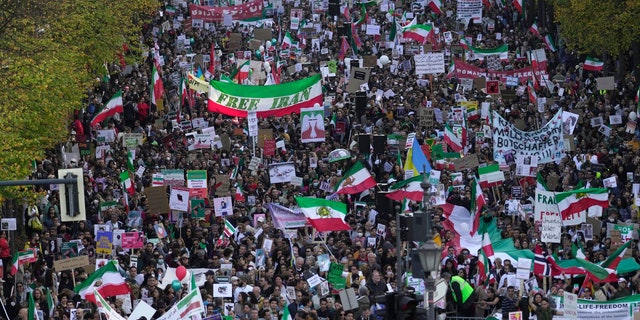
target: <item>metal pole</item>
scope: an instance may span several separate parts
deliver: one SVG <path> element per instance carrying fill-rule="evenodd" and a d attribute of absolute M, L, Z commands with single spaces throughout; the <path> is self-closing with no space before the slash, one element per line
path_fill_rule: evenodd
<path fill-rule="evenodd" d="M 41 185 L 62 184 L 72 184 L 77 182 L 77 179 L 41 179 L 37 180 L 22 180 L 4 181 L 0 181 L 0 187 L 11 186 L 37 185 Z"/>
<path fill-rule="evenodd" d="M 421 183 L 421 187 L 423 188 L 423 209 L 425 212 L 427 229 L 426 232 L 426 242 L 433 242 L 433 221 L 432 223 L 433 206 L 430 200 L 433 195 L 432 186 L 428 179 L 427 175 L 425 174 Z M 425 283 L 425 289 L 428 294 L 428 301 L 425 302 L 425 306 L 428 306 L 427 311 L 427 319 L 435 319 L 434 293 L 435 289 L 435 278 L 431 276 L 431 272 L 436 270 L 430 270 L 424 269 Z"/>
<path fill-rule="evenodd" d="M 401 253 L 402 246 L 401 233 L 400 216 L 401 210 L 400 206 L 395 206 L 396 212 L 396 244 L 397 266 L 396 287 L 396 291 L 400 292 L 404 287 L 404 281 L 402 281 L 403 272 L 402 257 L 402 251 Z"/>

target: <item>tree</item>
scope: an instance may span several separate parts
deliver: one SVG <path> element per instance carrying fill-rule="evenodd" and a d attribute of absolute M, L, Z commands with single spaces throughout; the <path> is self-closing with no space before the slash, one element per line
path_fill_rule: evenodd
<path fill-rule="evenodd" d="M 583 54 L 601 55 L 607 54 L 614 57 L 629 50 L 634 42 L 640 37 L 640 19 L 636 19 L 640 14 L 640 2 L 633 0 L 614 0 L 610 1 L 592 0 L 549 0 L 554 5 L 555 15 L 555 20 L 560 26 L 560 32 L 562 37 L 566 38 L 568 47 L 574 49 Z"/>
<path fill-rule="evenodd" d="M 158 2 L 153 0 L 68 0 L 48 1 L 26 0 L 0 0 L 0 89 L 0 129 L 0 180 L 25 179 L 29 174 L 32 160 L 42 158 L 44 151 L 67 139 L 69 131 L 68 127 L 74 110 L 82 109 L 82 100 L 90 88 L 95 85 L 95 78 L 105 74 L 103 65 L 105 61 L 114 61 L 117 53 L 122 51 L 124 42 L 136 53 L 141 49 L 139 39 L 143 24 L 150 20 Z"/>

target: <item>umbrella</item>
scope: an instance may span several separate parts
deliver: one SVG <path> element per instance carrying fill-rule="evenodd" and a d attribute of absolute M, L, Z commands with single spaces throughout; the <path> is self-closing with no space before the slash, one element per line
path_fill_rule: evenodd
<path fill-rule="evenodd" d="M 347 159 L 351 157 L 351 153 L 348 150 L 344 149 L 336 149 L 332 151 L 331 151 L 328 156 L 328 161 L 331 162 L 335 162 L 341 160 Z"/>

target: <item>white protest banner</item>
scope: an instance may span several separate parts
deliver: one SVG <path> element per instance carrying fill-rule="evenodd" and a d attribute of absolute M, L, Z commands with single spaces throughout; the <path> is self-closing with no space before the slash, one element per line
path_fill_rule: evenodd
<path fill-rule="evenodd" d="M 444 52 L 432 52 L 434 53 L 420 54 L 414 55 L 415 67 L 416 71 L 416 75 L 431 74 L 444 73 L 445 71 L 444 65 L 445 65 Z"/>
<path fill-rule="evenodd" d="M 324 110 L 324 107 L 315 107 L 313 108 L 305 108 L 300 110 L 301 126 L 301 139 L 302 143 L 319 142 L 325 142 Z"/>
<path fill-rule="evenodd" d="M 506 163 L 505 156 L 509 151 L 513 151 L 513 155 L 536 156 L 538 165 L 553 162 L 560 159 L 564 156 L 564 150 L 562 122 L 561 118 L 562 110 L 559 110 L 541 129 L 533 131 L 523 131 L 518 129 L 511 123 L 500 116 L 497 112 L 493 111 L 493 145 L 494 159 L 500 163 Z"/>
<path fill-rule="evenodd" d="M 634 315 L 638 313 L 638 309 L 640 306 L 640 295 L 633 295 L 625 297 L 606 301 L 587 300 L 578 299 L 577 304 L 577 319 L 586 320 L 601 320 L 605 319 L 628 320 L 635 320 Z M 561 320 L 576 319 L 566 316 L 566 311 L 565 312 L 565 316 L 554 316 L 553 320 Z M 565 301 L 565 305 L 564 309 L 566 310 L 566 298 Z"/>
<path fill-rule="evenodd" d="M 469 22 L 469 19 L 480 20 L 482 19 L 482 13 L 483 5 L 482 0 L 457 0 L 457 21 Z"/>
<path fill-rule="evenodd" d="M 296 176 L 295 167 L 293 162 L 286 162 L 282 163 L 275 163 L 269 165 L 269 170 L 270 182 L 271 184 L 278 183 L 291 182 L 291 179 Z"/>
<path fill-rule="evenodd" d="M 557 215 L 561 216 L 555 198 L 555 192 L 546 191 L 542 190 L 536 190 L 535 202 L 534 211 L 534 221 L 539 222 L 544 222 L 543 217 L 546 215 Z M 587 212 L 583 211 L 584 212 L 575 213 L 567 216 L 562 219 L 562 224 L 565 226 L 577 225 L 586 222 Z"/>

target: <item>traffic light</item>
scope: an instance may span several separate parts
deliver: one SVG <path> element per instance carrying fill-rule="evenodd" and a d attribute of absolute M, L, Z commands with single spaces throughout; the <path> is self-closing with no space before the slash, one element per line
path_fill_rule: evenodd
<path fill-rule="evenodd" d="M 75 182 L 71 182 L 60 185 L 59 191 L 61 218 L 61 222 L 86 221 L 86 214 L 84 192 L 83 168 L 72 168 L 70 169 L 58 169 L 58 179 L 64 179 L 75 180 Z"/>
<path fill-rule="evenodd" d="M 382 307 L 374 312 L 376 316 L 381 317 L 386 320 L 396 319 L 395 301 L 397 294 L 396 292 L 390 292 L 382 296 L 378 296 L 375 298 L 377 306 L 378 305 Z"/>
<path fill-rule="evenodd" d="M 411 296 L 407 295 L 398 295 L 396 299 L 396 319 L 403 320 L 416 319 L 417 308 L 419 301 L 415 298 Z"/>

